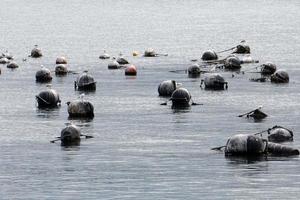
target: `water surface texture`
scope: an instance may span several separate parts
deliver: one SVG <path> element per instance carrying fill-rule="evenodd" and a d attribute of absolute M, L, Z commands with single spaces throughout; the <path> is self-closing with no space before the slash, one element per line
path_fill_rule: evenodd
<path fill-rule="evenodd" d="M 276 125 L 285 126 L 294 131 L 294 141 L 286 144 L 300 149 L 299 123 L 300 93 L 300 35 L 300 2 L 296 0 L 281 1 L 277 0 L 262 1 L 232 0 L 228 1 L 198 0 L 181 1 L 177 0 L 147 0 L 143 1 L 133 0 L 92 0 L 88 1 L 78 0 L 2 0 L 0 8 L 0 51 L 10 50 L 21 67 L 11 71 L 1 64 L 2 73 L 0 77 L 0 142 L 0 199 L 136 199 L 140 200 L 173 199 L 300 199 L 300 170 L 299 157 L 270 157 L 261 160 L 227 159 L 222 152 L 210 151 L 212 147 L 224 145 L 229 136 L 239 133 L 254 133 Z M 200 89 L 201 77 L 193 80 L 183 73 L 170 73 L 169 70 L 186 69 L 194 58 L 200 58 L 203 51 L 208 49 L 223 50 L 237 44 L 245 39 L 252 49 L 252 57 L 262 63 L 272 60 L 280 69 L 286 69 L 290 75 L 290 84 L 252 83 L 248 80 L 258 74 L 235 74 L 234 79 L 229 71 L 222 73 L 230 86 L 227 91 L 208 91 Z M 51 110 L 40 110 L 36 108 L 35 95 L 46 88 L 45 84 L 36 84 L 35 73 L 43 65 L 54 71 L 56 56 L 67 56 L 70 70 L 79 71 L 88 70 L 97 82 L 97 92 L 85 94 L 85 98 L 94 104 L 96 117 L 92 120 L 68 120 L 66 101 L 76 100 L 80 93 L 74 90 L 73 84 L 78 74 L 70 74 L 65 77 L 53 77 L 52 88 L 58 91 L 62 100 L 62 107 Z M 187 110 L 172 110 L 170 105 L 160 106 L 167 99 L 158 97 L 157 88 L 160 81 L 173 79 L 183 84 L 191 93 L 195 102 L 203 103 L 203 106 L 194 106 Z M 69 121 L 78 125 L 84 134 L 93 135 L 94 139 L 82 140 L 80 147 L 64 148 L 58 143 L 53 144 L 48 142 L 56 137 Z M 110 54 L 116 56 L 121 52 L 139 69 L 136 78 L 125 78 L 123 70 L 111 71 L 107 69 L 107 62 L 97 59 L 104 49 Z M 269 117 L 259 122 L 236 116 L 261 105 Z M 167 57 L 152 58 L 132 57 L 133 50 L 142 53 L 149 46 L 162 53 L 169 53 Z M 44 56 L 38 59 L 27 58 L 35 44 L 42 48 Z M 253 68 L 258 64 L 244 65 L 242 70 Z M 21 60 L 27 57 L 26 63 Z"/>

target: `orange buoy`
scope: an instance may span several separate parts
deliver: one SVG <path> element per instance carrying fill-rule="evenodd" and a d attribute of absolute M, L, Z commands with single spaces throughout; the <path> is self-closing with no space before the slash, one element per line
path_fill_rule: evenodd
<path fill-rule="evenodd" d="M 139 54 L 139 52 L 137 51 L 133 51 L 132 55 L 134 56 L 138 56 Z"/>
<path fill-rule="evenodd" d="M 135 66 L 133 65 L 129 65 L 131 66 L 126 67 L 125 71 L 125 75 L 132 76 L 136 76 L 137 72 L 137 70 Z"/>
<path fill-rule="evenodd" d="M 56 59 L 56 64 L 67 64 L 67 59 L 63 56 L 61 56 Z"/>

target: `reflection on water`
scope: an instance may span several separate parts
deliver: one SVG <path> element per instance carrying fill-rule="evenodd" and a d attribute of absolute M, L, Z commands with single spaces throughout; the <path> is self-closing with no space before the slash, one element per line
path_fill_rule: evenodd
<path fill-rule="evenodd" d="M 74 124 L 79 127 L 90 127 L 91 125 L 91 121 L 92 123 L 93 119 L 82 118 L 78 118 L 74 119 L 73 117 L 73 119 L 67 118 L 69 119 L 69 123 L 65 123 L 66 125 L 70 124 Z"/>
<path fill-rule="evenodd" d="M 88 117 L 73 117 L 69 116 L 68 119 L 69 121 L 74 122 L 89 122 L 93 121 L 93 118 L 95 117 L 88 119 L 86 118 Z"/>
<path fill-rule="evenodd" d="M 73 151 L 71 152 L 75 151 L 79 151 L 80 149 L 80 145 L 81 141 L 77 141 L 76 143 L 69 145 L 65 145 L 61 143 L 61 150 L 66 151 Z"/>
<path fill-rule="evenodd" d="M 59 112 L 60 106 L 59 106 L 55 108 L 36 108 L 37 117 L 46 118 L 53 118 L 58 116 L 59 114 Z"/>
<path fill-rule="evenodd" d="M 294 52 L 299 52 L 299 0 L 281 1 L 238 0 L 226 1 L 169 1 L 136 0 L 92 1 L 74 0 L 33 1 L 3 0 L 0 7 L 1 26 L 0 31 L 0 52 L 13 52 L 16 61 L 21 66 L 14 72 L 1 65 L 0 86 L 0 139 L 3 143 L 0 147 L 0 193 L 2 199 L 67 199 L 71 197 L 78 199 L 152 199 L 283 199 L 300 197 L 300 178 L 299 157 L 226 158 L 224 154 L 211 151 L 210 147 L 218 145 L 236 133 L 255 133 L 277 124 L 290 128 L 294 131 L 300 130 L 299 119 L 299 69 L 300 57 Z M 200 90 L 200 78 L 190 79 L 187 74 L 169 72 L 176 70 L 185 70 L 191 63 L 190 59 L 199 59 L 203 51 L 209 49 L 224 49 L 238 44 L 244 38 L 251 47 L 251 56 L 263 63 L 270 61 L 276 64 L 279 69 L 285 68 L 290 73 L 290 83 L 277 85 L 269 82 L 250 82 L 249 79 L 261 75 L 246 72 L 260 64 L 242 65 L 241 72 L 219 70 L 230 87 L 225 91 Z M 36 108 L 34 96 L 47 86 L 35 82 L 35 73 L 43 65 L 54 71 L 57 55 L 67 55 L 69 66 L 76 73 L 88 69 L 97 82 L 97 90 L 92 92 L 74 91 L 74 82 L 79 74 L 69 74 L 64 77 L 53 76 L 52 86 L 59 94 L 62 101 L 61 108 L 41 110 Z M 163 80 L 174 80 L 189 90 L 195 101 L 205 105 L 173 110 L 169 101 L 167 106 L 159 105 L 169 99 L 157 97 L 157 87 Z M 80 146 L 61 147 L 59 142 L 52 145 L 49 141 L 59 135 L 66 122 L 74 123 L 81 128 L 81 132 L 87 135 L 93 135 L 94 139 L 82 140 Z M 93 120 L 69 119 L 65 102 L 77 99 L 82 92 L 95 107 L 95 116 Z M 139 70 L 137 76 L 124 76 L 124 70 L 107 70 L 108 61 L 98 59 L 104 48 L 112 56 L 118 57 L 120 50 Z M 235 116 L 262 104 L 269 117 L 258 123 Z M 132 51 L 142 52 L 149 47 L 169 55 L 155 58 L 133 57 Z M 44 57 L 36 59 L 27 57 L 35 43 L 42 48 Z M 300 137 L 295 133 L 294 142 L 288 144 L 300 148 Z M 58 16 L 56 6 L 60 4 Z M 227 57 L 226 52 L 221 57 Z"/>
<path fill-rule="evenodd" d="M 226 163 L 234 165 L 239 164 L 253 164 L 258 162 L 267 161 L 267 156 L 265 155 L 262 155 L 258 156 L 225 156 L 225 157 L 228 162 Z"/>
<path fill-rule="evenodd" d="M 96 90 L 83 90 L 85 91 L 81 90 L 76 90 L 76 93 L 78 96 L 82 94 L 93 96 L 96 94 Z"/>
<path fill-rule="evenodd" d="M 173 114 L 174 113 L 175 114 L 186 113 L 190 112 L 192 108 L 191 109 L 192 106 L 179 107 L 177 106 L 171 106 Z"/>
<path fill-rule="evenodd" d="M 137 79 L 137 76 L 125 76 L 125 79 L 128 80 L 133 80 Z"/>

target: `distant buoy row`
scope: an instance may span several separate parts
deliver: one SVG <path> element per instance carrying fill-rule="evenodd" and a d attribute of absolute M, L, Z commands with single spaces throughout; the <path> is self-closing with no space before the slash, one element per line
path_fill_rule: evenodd
<path fill-rule="evenodd" d="M 208 66 L 213 65 L 217 68 L 222 68 L 229 71 L 240 71 L 242 64 L 253 63 L 258 63 L 258 61 L 253 59 L 249 56 L 250 52 L 250 47 L 244 43 L 246 42 L 241 40 L 241 44 L 236 46 L 219 52 L 215 52 L 214 50 L 208 50 L 204 51 L 201 57 L 202 65 Z M 267 63 L 263 64 L 255 68 L 260 68 L 260 72 L 263 77 L 255 79 L 251 79 L 251 81 L 256 81 L 263 82 L 269 79 L 273 83 L 289 83 L 289 76 L 287 72 L 283 70 L 278 70 L 275 64 L 269 62 L 265 62 Z M 201 72 L 206 73 L 207 71 L 203 71 L 199 65 L 200 64 L 193 64 L 187 69 L 190 78 L 195 78 L 199 77 Z M 223 59 L 219 59 L 218 53 L 223 53 L 228 51 L 232 51 L 231 54 Z M 241 55 L 247 55 L 242 57 Z M 213 71 L 208 71 L 210 73 Z"/>
<path fill-rule="evenodd" d="M 19 66 L 14 60 L 14 59 L 13 55 L 6 51 L 6 52 L 0 54 L 0 64 L 6 64 L 6 67 L 10 69 L 15 69 L 19 67 Z M 1 68 L 0 70 L 0 75 L 1 73 Z"/>

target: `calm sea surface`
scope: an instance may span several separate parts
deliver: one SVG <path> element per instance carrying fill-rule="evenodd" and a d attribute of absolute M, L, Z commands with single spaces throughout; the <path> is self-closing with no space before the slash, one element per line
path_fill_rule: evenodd
<path fill-rule="evenodd" d="M 139 200 L 174 199 L 300 199 L 300 157 L 270 157 L 261 160 L 227 159 L 222 152 L 210 151 L 212 147 L 224 145 L 228 137 L 238 133 L 254 133 L 276 125 L 285 126 L 294 131 L 294 141 L 286 144 L 300 149 L 300 67 L 300 0 L 279 0 L 255 1 L 237 0 L 224 1 L 178 0 L 146 1 L 98 0 L 1 0 L 0 13 L 0 51 L 10 50 L 21 67 L 11 71 L 1 64 L 2 73 L 0 77 L 0 199 L 135 199 Z M 201 77 L 193 80 L 183 73 L 171 73 L 170 70 L 185 69 L 191 64 L 190 59 L 199 58 L 204 50 L 210 49 L 221 50 L 234 46 L 244 39 L 250 45 L 253 57 L 261 62 L 272 61 L 281 69 L 286 69 L 290 75 L 290 83 L 281 85 L 251 82 L 248 80 L 258 74 L 236 74 L 234 78 L 230 72 L 222 73 L 229 83 L 229 90 L 215 92 L 200 89 Z M 41 64 L 53 70 L 55 59 L 62 55 L 69 59 L 69 69 L 80 72 L 87 69 L 97 82 L 97 92 L 85 94 L 85 99 L 91 101 L 95 108 L 95 118 L 89 121 L 79 120 L 69 120 L 65 102 L 77 99 L 80 93 L 74 90 L 73 83 L 78 75 L 72 73 L 65 77 L 53 77 L 52 86 L 61 95 L 62 107 L 51 110 L 40 110 L 36 108 L 35 95 L 46 88 L 46 84 L 36 84 L 35 75 Z M 203 103 L 203 106 L 193 106 L 187 110 L 172 110 L 170 105 L 160 106 L 167 99 L 158 97 L 157 88 L 160 81 L 173 79 L 183 84 L 191 93 L 195 102 Z M 93 140 L 82 140 L 80 147 L 64 148 L 58 143 L 48 142 L 56 137 L 69 121 L 81 127 L 82 133 L 94 136 Z M 108 71 L 107 62 L 97 58 L 105 50 L 116 57 L 121 51 L 138 69 L 137 78 L 125 78 L 123 70 Z M 259 123 L 235 116 L 260 106 L 270 116 Z M 142 53 L 149 46 L 162 53 L 169 53 L 167 57 L 152 58 L 132 57 L 133 50 Z M 42 48 L 44 56 L 39 59 L 29 59 L 23 62 L 35 44 Z M 252 68 L 259 64 L 243 65 L 243 71 Z"/>

